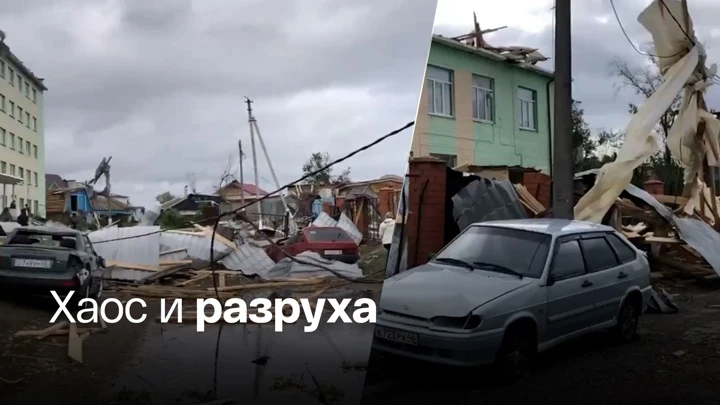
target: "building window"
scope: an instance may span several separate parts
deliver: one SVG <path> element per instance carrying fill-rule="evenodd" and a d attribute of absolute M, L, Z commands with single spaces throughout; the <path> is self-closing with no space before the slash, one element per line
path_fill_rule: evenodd
<path fill-rule="evenodd" d="M 4 95 L 0 94 L 0 111 L 3 111 L 4 113 L 6 106 L 6 100 Z"/>
<path fill-rule="evenodd" d="M 37 187 L 38 187 L 39 184 L 38 179 L 38 174 L 37 172 L 33 172 L 34 182 L 34 186 Z"/>
<path fill-rule="evenodd" d="M 438 159 L 444 161 L 447 165 L 448 167 L 452 168 L 457 167 L 457 155 L 441 154 L 431 153 L 430 156 Z"/>
<path fill-rule="evenodd" d="M 39 204 L 38 200 L 35 200 L 33 203 L 33 212 L 36 216 L 37 215 L 39 208 Z"/>
<path fill-rule="evenodd" d="M 15 176 L 15 165 L 11 164 L 10 165 L 10 175 Z"/>
<path fill-rule="evenodd" d="M 6 131 L 4 128 L 0 128 L 0 145 L 5 146 L 6 144 Z"/>
<path fill-rule="evenodd" d="M 33 129 L 36 133 L 37 131 L 37 118 L 35 117 L 32 118 L 33 122 Z"/>
<path fill-rule="evenodd" d="M 21 93 L 22 93 L 22 76 L 18 73 L 16 76 L 18 84 L 18 88 Z"/>
<path fill-rule="evenodd" d="M 427 70 L 427 84 L 429 92 L 429 113 L 434 115 L 453 116 L 453 71 L 428 65 Z"/>
<path fill-rule="evenodd" d="M 494 80 L 491 78 L 477 75 L 473 75 L 472 79 L 473 99 L 473 119 L 481 121 L 494 122 Z"/>
<path fill-rule="evenodd" d="M 2 60 L 0 60 L 0 77 L 5 78 L 5 62 Z"/>
<path fill-rule="evenodd" d="M 32 186 L 31 177 L 31 172 L 30 170 L 26 170 L 26 174 L 27 182 L 29 186 Z"/>
<path fill-rule="evenodd" d="M 28 141 L 26 141 L 25 144 L 25 150 L 28 155 L 30 154 L 31 150 L 31 143 Z"/>
<path fill-rule="evenodd" d="M 23 154 L 23 139 L 22 137 L 18 137 L 18 150 L 20 154 Z"/>
<path fill-rule="evenodd" d="M 12 133 L 10 133 L 10 148 L 11 150 L 15 150 L 15 135 Z"/>
<path fill-rule="evenodd" d="M 22 117 L 23 119 L 23 111 L 22 107 L 18 106 L 17 105 L 17 110 L 18 112 L 17 116 L 18 122 L 22 123 L 23 122 Z"/>
<path fill-rule="evenodd" d="M 30 93 L 29 91 L 30 87 L 28 82 L 26 80 L 25 82 L 25 95 L 29 100 Z"/>
<path fill-rule="evenodd" d="M 14 118 L 14 115 L 15 105 L 13 101 L 9 101 L 9 116 L 13 118 Z"/>
<path fill-rule="evenodd" d="M 4 174 L 6 173 L 7 169 L 7 163 L 4 161 L 0 161 L 0 172 Z"/>
<path fill-rule="evenodd" d="M 25 173 L 23 168 L 22 167 L 18 167 L 18 174 L 20 178 L 25 179 Z"/>
<path fill-rule="evenodd" d="M 536 91 L 529 89 L 520 87 L 518 90 L 520 128 L 527 130 L 537 130 L 537 104 L 536 106 L 537 95 Z"/>
<path fill-rule="evenodd" d="M 32 99 L 33 103 L 36 103 L 37 101 L 37 91 L 34 87 L 32 90 Z"/>
<path fill-rule="evenodd" d="M 25 114 L 26 121 L 25 123 L 27 128 L 29 129 L 30 127 L 30 115 L 27 111 Z"/>
<path fill-rule="evenodd" d="M 21 209 L 25 207 L 25 200 L 24 198 L 20 198 L 20 207 Z"/>
<path fill-rule="evenodd" d="M 14 71 L 12 68 L 8 68 L 9 78 L 9 82 L 11 86 L 14 86 L 14 84 L 15 78 L 14 80 L 15 75 Z"/>
<path fill-rule="evenodd" d="M 37 145 L 33 145 L 33 155 L 36 160 L 38 157 L 38 149 Z"/>

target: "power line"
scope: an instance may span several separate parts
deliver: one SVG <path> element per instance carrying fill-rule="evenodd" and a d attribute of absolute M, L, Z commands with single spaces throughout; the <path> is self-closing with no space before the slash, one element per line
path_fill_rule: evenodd
<path fill-rule="evenodd" d="M 673 58 L 678 56 L 685 51 L 680 51 L 673 55 L 667 56 L 662 56 L 656 55 L 641 51 L 642 50 L 638 49 L 626 31 L 621 21 L 613 0 L 610 0 L 610 2 L 614 15 L 619 26 L 623 34 L 628 42 L 635 51 L 639 54 L 643 56 L 661 58 L 663 59 L 668 58 Z"/>
<path fill-rule="evenodd" d="M 217 216 L 208 218 L 205 220 L 214 220 L 217 224 L 221 218 L 238 212 L 254 204 L 264 200 L 283 190 L 301 182 L 306 179 L 324 171 L 331 167 L 344 161 L 386 140 L 387 139 L 400 133 L 414 125 L 413 121 L 404 125 L 404 126 L 378 138 L 374 141 L 349 153 L 343 157 L 336 160 L 319 169 L 307 174 L 300 178 L 254 201 L 244 205 L 234 210 L 223 212 Z M 176 227 L 172 228 L 168 228 L 141 234 L 104 240 L 92 243 L 97 244 L 123 240 L 133 239 L 158 234 L 169 231 L 183 229 L 186 227 Z M 214 240 L 214 232 L 213 237 Z"/>

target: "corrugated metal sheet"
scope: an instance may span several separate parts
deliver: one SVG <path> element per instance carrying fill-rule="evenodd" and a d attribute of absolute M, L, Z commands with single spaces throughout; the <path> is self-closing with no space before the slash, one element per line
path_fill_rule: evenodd
<path fill-rule="evenodd" d="M 220 262 L 228 269 L 240 271 L 244 274 L 249 275 L 258 275 L 262 277 L 267 274 L 270 269 L 276 264 L 267 254 L 263 248 L 254 245 L 250 243 L 245 243 L 237 248 L 235 251 Z"/>
<path fill-rule="evenodd" d="M 337 223 L 337 226 L 347 232 L 350 237 L 355 241 L 355 243 L 359 245 L 362 240 L 363 235 L 356 226 L 351 219 L 342 213 Z"/>
<path fill-rule="evenodd" d="M 390 249 L 388 253 L 388 258 L 386 264 L 386 278 L 403 271 L 407 269 L 407 232 L 402 231 L 405 226 L 404 221 L 406 214 L 406 203 L 408 199 L 409 179 L 407 176 L 402 184 L 401 197 L 398 202 L 398 210 L 396 223 L 394 227 L 393 235 Z"/>
<path fill-rule="evenodd" d="M 336 221 L 326 213 L 322 212 L 312 223 L 313 226 L 322 227 L 334 227 L 338 226 L 338 222 Z"/>
<path fill-rule="evenodd" d="M 160 234 L 153 232 L 158 232 L 161 228 L 154 226 L 145 226 L 125 227 L 121 228 L 116 226 L 112 226 L 98 231 L 90 232 L 88 236 L 93 243 L 96 251 L 100 255 L 106 260 L 111 260 L 129 263 L 153 266 L 159 266 Z M 120 240 L 112 240 L 119 238 L 128 238 Z"/>
<path fill-rule="evenodd" d="M 211 239 L 209 236 L 186 234 L 188 233 L 178 233 L 170 231 L 161 234 L 159 241 L 160 249 L 163 251 L 179 249 L 186 249 L 189 256 L 195 258 L 206 261 L 210 261 L 210 253 Z M 217 258 L 230 251 L 228 247 L 216 241 L 214 245 L 214 256 Z"/>
<path fill-rule="evenodd" d="M 468 184 L 452 197 L 453 209 L 453 216 L 461 231 L 473 223 L 493 220 L 514 219 L 524 219 L 528 217 L 520 201 L 513 186 L 509 181 L 501 180 L 493 180 L 485 178 L 478 178 Z"/>

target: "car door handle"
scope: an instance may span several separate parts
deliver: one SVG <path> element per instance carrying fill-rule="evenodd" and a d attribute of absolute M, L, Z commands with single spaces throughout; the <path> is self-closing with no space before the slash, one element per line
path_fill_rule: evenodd
<path fill-rule="evenodd" d="M 617 276 L 618 279 L 623 279 L 628 277 L 629 276 L 625 273 L 624 272 L 620 272 Z"/>
<path fill-rule="evenodd" d="M 594 284 L 588 280 L 585 280 L 581 285 L 581 287 L 585 288 L 588 287 L 592 286 Z"/>

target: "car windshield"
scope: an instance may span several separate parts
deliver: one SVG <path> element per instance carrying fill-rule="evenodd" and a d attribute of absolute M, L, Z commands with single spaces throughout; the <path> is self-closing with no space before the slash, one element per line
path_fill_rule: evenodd
<path fill-rule="evenodd" d="M 433 258 L 434 262 L 449 264 L 457 263 L 458 266 L 484 270 L 537 278 L 541 276 L 548 253 L 551 239 L 549 235 L 518 229 L 484 226 L 471 226 L 462 233 Z"/>
<path fill-rule="evenodd" d="M 7 240 L 5 244 L 12 245 L 32 245 L 57 248 L 69 248 L 73 249 L 76 243 L 76 238 L 73 236 L 41 233 L 35 232 L 28 232 L 18 231 L 13 235 L 11 239 Z"/>
<path fill-rule="evenodd" d="M 316 228 L 314 229 L 308 229 L 307 232 L 308 238 L 310 242 L 326 242 L 339 241 L 343 242 L 352 241 L 352 239 L 348 236 L 346 232 L 339 228 Z"/>

